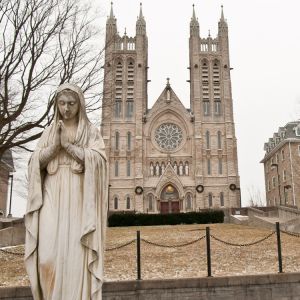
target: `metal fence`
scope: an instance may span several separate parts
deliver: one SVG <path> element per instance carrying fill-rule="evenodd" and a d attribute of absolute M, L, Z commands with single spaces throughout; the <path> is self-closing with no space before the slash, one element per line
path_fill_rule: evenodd
<path fill-rule="evenodd" d="M 140 231 L 136 231 L 136 238 L 129 241 L 125 243 L 110 248 L 106 248 L 105 251 L 116 251 L 120 249 L 128 246 L 132 244 L 136 243 L 136 266 L 137 280 L 142 280 L 141 257 L 141 244 L 142 242 L 151 246 L 165 248 L 178 248 L 185 247 L 190 245 L 195 244 L 205 239 L 206 241 L 207 272 L 207 276 L 212 277 L 211 255 L 211 239 L 212 239 L 227 246 L 236 247 L 246 247 L 262 243 L 270 238 L 276 234 L 277 248 L 278 268 L 278 272 L 281 273 L 283 272 L 282 261 L 281 238 L 281 233 L 291 236 L 291 237 L 300 238 L 300 234 L 286 231 L 280 230 L 280 225 L 278 221 L 276 224 L 276 231 L 273 231 L 267 235 L 262 238 L 257 240 L 250 243 L 233 243 L 229 241 L 224 240 L 210 233 L 210 227 L 206 227 L 204 235 L 198 238 L 185 243 L 173 245 L 162 244 L 150 241 L 141 237 Z M 23 250 L 13 251 L 6 249 L 0 248 L 0 252 L 4 253 L 4 254 L 21 256 L 25 255 Z"/>

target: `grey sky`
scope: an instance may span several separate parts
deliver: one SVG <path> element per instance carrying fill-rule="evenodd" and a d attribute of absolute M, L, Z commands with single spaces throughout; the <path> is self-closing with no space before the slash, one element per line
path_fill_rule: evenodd
<path fill-rule="evenodd" d="M 159 1 L 143 0 L 143 11 L 147 25 L 149 60 L 149 76 L 150 82 L 148 88 L 150 107 L 155 102 L 165 86 L 167 77 L 169 77 L 173 89 L 185 106 L 189 107 L 189 84 L 185 81 L 189 79 L 187 67 L 189 63 L 188 50 L 189 24 L 192 13 L 192 4 L 195 3 L 195 11 L 200 23 L 200 36 L 207 37 L 209 28 L 213 38 L 217 33 L 217 25 L 223 3 L 225 17 L 228 23 L 229 29 L 230 55 L 232 71 L 232 86 L 234 106 L 234 113 L 238 143 L 239 174 L 241 178 L 242 204 L 247 205 L 249 197 L 248 189 L 259 188 L 265 199 L 263 167 L 259 162 L 264 157 L 263 144 L 279 127 L 284 125 L 288 122 L 299 118 L 300 106 L 300 57 L 300 20 L 299 16 L 300 8 L 300 0 L 254 0 L 250 1 L 224 0 L 179 1 L 165 0 Z M 129 36 L 135 36 L 135 24 L 139 11 L 139 0 L 114 0 L 114 13 L 117 19 L 119 34 L 124 34 L 125 27 Z M 105 21 L 110 9 L 110 1 L 104 2 L 92 2 L 100 8 L 99 28 L 105 27 Z M 13 214 L 19 216 L 25 213 L 26 201 L 15 194 L 13 205 Z"/>
<path fill-rule="evenodd" d="M 234 113 L 238 143 L 239 172 L 241 177 L 242 203 L 247 205 L 249 197 L 249 190 L 259 188 L 265 199 L 263 167 L 259 162 L 264 156 L 263 145 L 279 126 L 283 126 L 288 122 L 299 118 L 300 106 L 300 55 L 300 20 L 299 16 L 300 6 L 300 0 L 290 0 L 286 1 L 270 0 L 237 1 L 229 0 L 175 1 L 167 0 L 159 1 L 143 0 L 143 12 L 147 25 L 149 60 L 149 76 L 150 82 L 148 88 L 150 107 L 155 102 L 165 86 L 167 77 L 170 77 L 172 88 L 185 106 L 189 107 L 189 85 L 186 81 L 188 77 L 189 52 L 188 50 L 189 24 L 192 13 L 192 4 L 195 3 L 195 9 L 200 25 L 200 37 L 207 37 L 209 29 L 212 37 L 216 36 L 221 10 L 221 5 L 224 4 L 224 13 L 228 23 L 229 29 L 230 55 L 232 71 L 232 84 L 234 107 Z M 135 24 L 139 9 L 139 1 L 133 0 L 114 0 L 114 12 L 117 22 L 119 34 L 123 34 L 125 27 L 129 36 L 135 36 Z M 110 8 L 109 0 L 104 8 L 107 16 Z"/>

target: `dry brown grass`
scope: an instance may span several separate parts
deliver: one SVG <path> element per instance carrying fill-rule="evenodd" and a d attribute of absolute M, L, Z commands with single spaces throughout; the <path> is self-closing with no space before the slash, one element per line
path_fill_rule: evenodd
<path fill-rule="evenodd" d="M 206 249 L 205 238 L 192 245 L 179 248 L 163 248 L 149 245 L 142 242 L 141 250 L 142 256 L 142 279 L 159 278 L 169 278 L 202 277 L 207 275 L 206 266 Z M 256 245 L 244 247 L 235 247 L 226 245 L 212 239 L 211 243 L 212 255 L 212 272 L 214 276 L 235 275 L 265 273 L 278 273 L 276 234 L 265 241 Z M 161 226 L 141 227 L 109 228 L 106 247 L 110 248 L 127 242 L 136 238 L 136 231 L 140 230 L 142 238 L 165 245 L 177 245 L 197 239 L 205 234 L 205 225 L 182 225 L 178 226 Z M 105 261 L 105 276 L 107 281 L 118 280 L 136 279 L 136 244 L 134 243 L 126 247 L 116 250 L 106 252 Z M 229 224 L 210 224 L 211 233 L 221 239 L 235 243 L 249 243 L 260 239 L 269 234 L 269 230 Z M 0 253 L 1 270 L 0 275 L 0 286 L 29 285 L 23 264 L 23 258 Z M 295 272 L 300 271 L 300 238 L 292 237 L 282 233 L 283 268 L 285 272 Z"/>

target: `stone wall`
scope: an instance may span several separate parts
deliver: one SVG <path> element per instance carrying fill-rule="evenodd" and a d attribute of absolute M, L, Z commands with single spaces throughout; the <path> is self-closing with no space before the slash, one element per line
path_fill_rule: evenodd
<path fill-rule="evenodd" d="M 105 283 L 103 289 L 103 300 L 197 300 L 279 300 L 300 300 L 300 273 L 283 273 L 281 274 L 271 274 L 259 275 L 237 276 L 200 278 L 160 280 L 109 282 Z M 17 287 L 12 288 L 0 288 L 0 300 L 32 300 L 29 287 Z"/>

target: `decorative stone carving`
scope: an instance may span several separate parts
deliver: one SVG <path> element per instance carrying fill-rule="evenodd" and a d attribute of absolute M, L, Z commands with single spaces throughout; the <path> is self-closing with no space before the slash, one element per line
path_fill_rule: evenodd
<path fill-rule="evenodd" d="M 161 149 L 166 150 L 175 150 L 181 144 L 183 137 L 183 133 L 181 128 L 177 125 L 173 123 L 162 123 L 155 131 L 155 139 L 156 143 L 160 146 Z"/>

